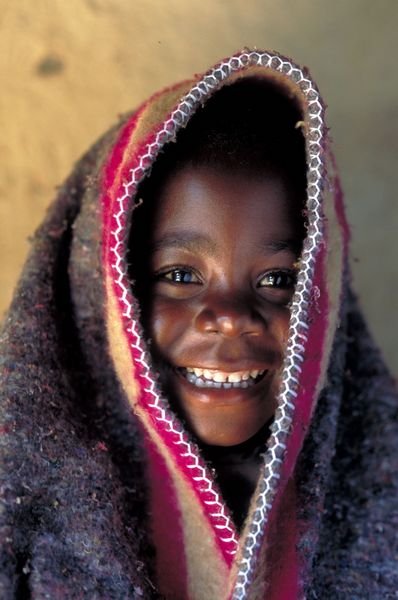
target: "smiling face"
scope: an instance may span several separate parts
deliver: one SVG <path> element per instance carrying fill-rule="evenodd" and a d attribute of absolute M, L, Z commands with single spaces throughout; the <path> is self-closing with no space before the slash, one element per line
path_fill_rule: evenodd
<path fill-rule="evenodd" d="M 230 174 L 205 167 L 186 166 L 168 178 L 157 197 L 149 247 L 149 285 L 143 323 L 151 342 L 151 352 L 172 406 L 199 440 L 207 444 L 228 446 L 241 443 L 253 436 L 273 415 L 278 384 L 287 338 L 289 319 L 289 304 L 294 290 L 296 263 L 301 246 L 303 225 L 300 211 L 290 199 L 282 179 L 276 176 L 252 177 L 242 174 Z"/>

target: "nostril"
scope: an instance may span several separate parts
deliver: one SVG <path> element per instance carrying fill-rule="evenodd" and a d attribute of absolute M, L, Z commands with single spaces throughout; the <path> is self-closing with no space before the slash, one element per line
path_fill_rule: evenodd
<path fill-rule="evenodd" d="M 215 333 L 229 337 L 235 337 L 243 335 L 260 335 L 264 327 L 263 319 L 244 307 L 240 309 L 230 304 L 226 305 L 224 304 L 217 307 L 203 309 L 197 316 L 196 321 L 196 326 L 199 331 L 205 333 Z"/>
<path fill-rule="evenodd" d="M 219 333 L 219 328 L 217 323 L 217 319 L 215 317 L 209 310 L 205 310 L 198 315 L 196 319 L 196 326 L 199 331 L 206 333 Z"/>

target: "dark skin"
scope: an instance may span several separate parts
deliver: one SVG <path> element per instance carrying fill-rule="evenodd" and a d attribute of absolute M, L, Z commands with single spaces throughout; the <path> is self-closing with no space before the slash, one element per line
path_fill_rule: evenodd
<path fill-rule="evenodd" d="M 271 419 L 276 407 L 276 397 L 288 332 L 289 318 L 289 303 L 293 295 L 297 261 L 301 248 L 303 224 L 298 203 L 280 175 L 233 173 L 205 166 L 197 167 L 186 165 L 169 176 L 157 196 L 150 240 L 148 306 L 143 323 L 152 342 L 151 350 L 164 387 L 169 395 L 171 404 L 200 442 L 207 445 L 234 446 L 251 438 Z"/>

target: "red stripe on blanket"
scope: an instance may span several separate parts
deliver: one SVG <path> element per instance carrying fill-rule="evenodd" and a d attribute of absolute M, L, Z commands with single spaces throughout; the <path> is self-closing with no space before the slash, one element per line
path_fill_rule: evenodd
<path fill-rule="evenodd" d="M 153 542 L 156 549 L 156 563 L 157 581 L 162 592 L 167 598 L 187 598 L 187 584 L 186 561 L 184 546 L 183 528 L 174 487 L 167 466 L 152 442 L 147 441 L 147 450 L 149 455 L 148 466 L 149 475 L 148 479 L 151 488 L 150 501 L 150 508 Z"/>

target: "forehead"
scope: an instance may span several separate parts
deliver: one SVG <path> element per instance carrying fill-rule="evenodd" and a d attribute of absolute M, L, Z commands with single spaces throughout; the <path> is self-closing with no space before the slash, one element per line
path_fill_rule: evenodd
<path fill-rule="evenodd" d="M 288 191 L 288 187 L 281 177 L 273 174 L 252 175 L 244 173 L 233 173 L 206 167 L 185 166 L 168 177 L 157 196 L 152 231 L 155 240 L 178 232 L 195 231 L 216 239 L 231 237 L 242 236 L 294 238 L 302 238 L 302 218 L 299 203 L 295 195 Z"/>

